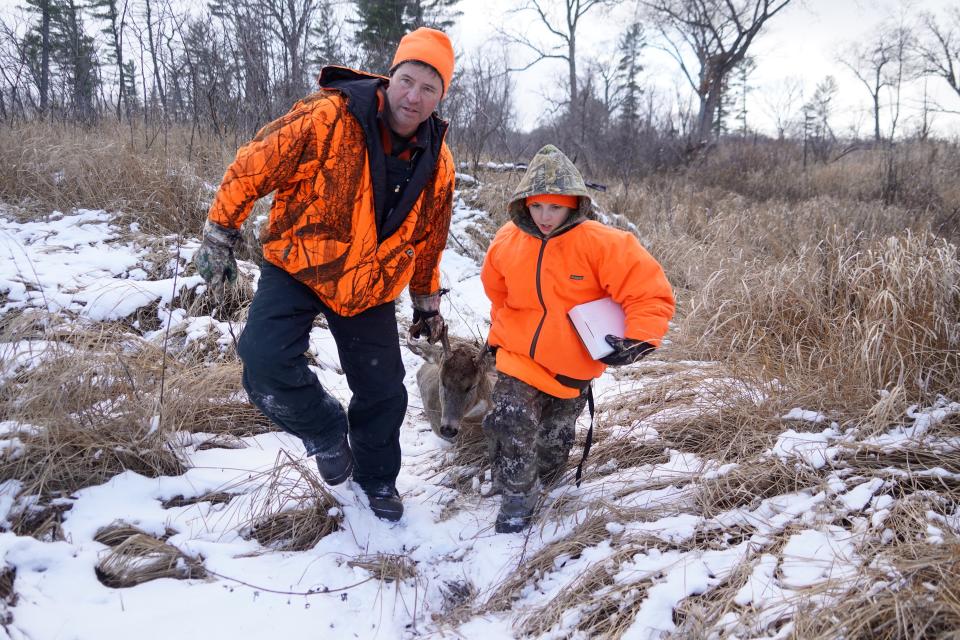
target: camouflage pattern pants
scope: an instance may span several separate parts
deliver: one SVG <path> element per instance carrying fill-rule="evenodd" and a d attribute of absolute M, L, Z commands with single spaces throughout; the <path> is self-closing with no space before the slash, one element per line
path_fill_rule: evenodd
<path fill-rule="evenodd" d="M 493 486 L 499 488 L 504 495 L 528 495 L 538 489 L 538 480 L 548 482 L 561 472 L 567 460 L 574 441 L 576 420 L 586 404 L 586 391 L 576 398 L 563 399 L 552 396 L 511 376 L 499 373 L 492 394 L 493 409 L 483 419 L 483 428 L 490 444 Z"/>

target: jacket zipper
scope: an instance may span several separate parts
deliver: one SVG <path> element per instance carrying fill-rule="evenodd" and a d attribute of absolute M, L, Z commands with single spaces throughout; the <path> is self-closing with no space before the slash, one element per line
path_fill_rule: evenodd
<path fill-rule="evenodd" d="M 543 314 L 533 336 L 529 353 L 531 359 L 535 358 L 535 353 L 540 333 L 546 319 L 547 309 L 543 299 L 541 283 L 541 268 L 547 242 L 547 238 L 541 239 L 541 246 L 538 257 L 536 271 L 536 289 L 539 302 L 543 310 Z"/>

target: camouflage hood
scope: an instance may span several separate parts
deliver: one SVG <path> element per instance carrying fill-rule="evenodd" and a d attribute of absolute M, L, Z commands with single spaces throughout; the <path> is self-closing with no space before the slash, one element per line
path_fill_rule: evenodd
<path fill-rule="evenodd" d="M 533 221 L 525 204 L 525 199 L 529 196 L 540 194 L 550 194 L 579 196 L 579 208 L 563 225 L 553 232 L 554 236 L 558 232 L 591 217 L 591 198 L 587 192 L 583 178 L 572 162 L 554 145 L 546 145 L 538 151 L 530 163 L 508 206 L 508 212 L 512 221 L 524 231 L 538 237 L 543 236 Z"/>

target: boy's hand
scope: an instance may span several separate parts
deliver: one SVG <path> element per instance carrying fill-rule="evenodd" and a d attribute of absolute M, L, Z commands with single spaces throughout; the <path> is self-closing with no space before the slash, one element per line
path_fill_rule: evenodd
<path fill-rule="evenodd" d="M 641 359 L 656 348 L 649 344 L 649 343 L 629 338 L 623 338 L 612 335 L 606 335 L 605 340 L 615 350 L 599 360 L 609 366 L 618 366 L 635 363 Z"/>
<path fill-rule="evenodd" d="M 240 231 L 227 228 L 207 220 L 204 227 L 204 235 L 200 248 L 194 256 L 193 260 L 198 272 L 207 284 L 213 286 L 221 286 L 227 283 L 236 283 L 238 272 L 237 262 L 233 254 L 233 250 L 240 238 Z"/>

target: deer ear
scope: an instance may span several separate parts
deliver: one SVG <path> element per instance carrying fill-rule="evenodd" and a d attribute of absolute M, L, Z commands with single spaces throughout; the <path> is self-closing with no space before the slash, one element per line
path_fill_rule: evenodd
<path fill-rule="evenodd" d="M 409 350 L 425 359 L 428 362 L 439 364 L 442 359 L 443 353 L 443 347 L 439 344 L 431 344 L 423 340 L 414 340 L 408 337 L 406 340 L 406 344 Z"/>

